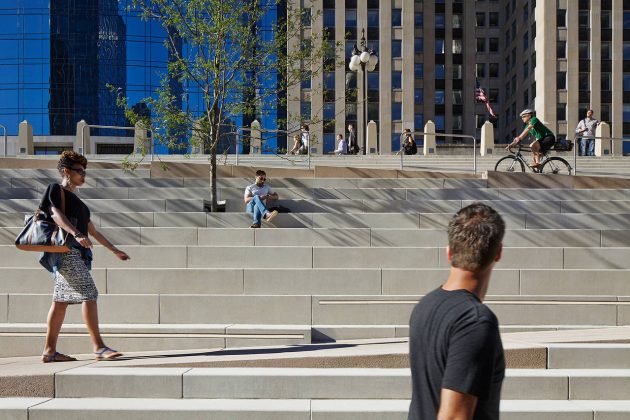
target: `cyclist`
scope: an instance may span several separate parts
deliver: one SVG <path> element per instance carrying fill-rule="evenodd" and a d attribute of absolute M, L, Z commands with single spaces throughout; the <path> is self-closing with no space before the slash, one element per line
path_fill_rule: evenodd
<path fill-rule="evenodd" d="M 514 138 L 512 142 L 505 148 L 509 150 L 531 134 L 536 139 L 530 144 L 533 161 L 529 166 L 537 170 L 541 166 L 540 162 L 545 153 L 555 145 L 555 136 L 539 119 L 534 116 L 534 111 L 530 109 L 525 109 L 519 114 L 525 125 L 524 129 L 520 135 Z"/>

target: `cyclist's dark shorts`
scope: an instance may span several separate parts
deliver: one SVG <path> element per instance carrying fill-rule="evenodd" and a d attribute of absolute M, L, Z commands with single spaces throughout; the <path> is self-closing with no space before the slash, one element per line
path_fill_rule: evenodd
<path fill-rule="evenodd" d="M 555 144 L 555 138 L 554 134 L 549 136 L 544 137 L 541 139 L 537 141 L 539 142 L 541 149 L 541 153 L 545 153 L 552 148 Z"/>

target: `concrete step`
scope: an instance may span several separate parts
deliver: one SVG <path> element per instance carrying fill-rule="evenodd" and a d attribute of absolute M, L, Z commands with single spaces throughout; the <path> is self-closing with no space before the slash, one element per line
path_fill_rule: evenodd
<path fill-rule="evenodd" d="M 231 228 L 181 227 L 102 227 L 98 229 L 115 245 L 180 245 L 245 246 L 271 246 L 276 245 L 289 246 L 408 247 L 419 246 L 423 247 L 447 245 L 447 235 L 444 230 L 432 229 L 329 228 L 277 228 L 271 229 Z M 504 246 L 513 247 L 551 246 L 564 247 L 630 247 L 630 230 L 598 230 L 532 229 L 530 230 L 508 230 L 504 238 Z M 0 227 L 0 245 L 12 245 L 23 226 L 17 227 Z"/>
<path fill-rule="evenodd" d="M 109 367 L 80 367 L 55 374 L 55 398 L 145 398 L 284 399 L 406 399 L 411 395 L 411 375 L 409 369 L 379 369 L 339 368 L 335 369 L 297 368 L 189 368 Z M 507 369 L 502 389 L 502 400 L 625 400 L 630 394 L 630 369 Z"/>
<path fill-rule="evenodd" d="M 262 228 L 352 228 L 445 230 L 454 212 L 436 213 L 408 212 L 410 213 L 356 213 L 352 214 L 330 213 L 296 213 L 280 214 L 269 224 L 263 223 Z M 181 211 L 135 212 L 131 211 L 121 212 L 96 211 L 91 213 L 91 220 L 96 227 L 197 227 L 220 228 L 248 228 L 252 222 L 252 216 L 243 212 L 235 213 L 213 213 Z M 565 229 L 576 230 L 630 230 L 630 214 L 572 214 L 548 213 L 543 216 L 534 214 L 507 213 L 502 215 L 508 230 L 521 230 L 525 229 L 544 230 L 548 229 L 559 230 Z M 21 210 L 0 211 L 0 227 L 17 227 L 24 225 L 24 215 L 31 215 L 35 207 Z"/>
<path fill-rule="evenodd" d="M 59 181 L 61 177 L 58 170 L 50 168 L 51 169 L 0 169 L 0 178 L 4 179 L 21 178 L 43 178 L 52 179 Z M 137 169 L 133 171 L 124 171 L 120 169 L 94 169 L 88 167 L 88 178 L 98 179 L 135 178 L 150 178 L 150 169 Z"/>
<path fill-rule="evenodd" d="M 262 295 L 194 294 L 134 294 L 130 295 L 104 294 L 99 297 L 100 318 L 103 323 L 121 324 L 184 324 L 207 323 L 319 325 L 407 325 L 412 309 L 421 296 L 405 295 Z M 488 296 L 485 302 L 496 314 L 501 325 L 544 325 L 607 326 L 630 325 L 630 297 L 601 296 Z M 0 323 L 44 323 L 50 304 L 50 294 L 31 294 L 0 294 Z M 81 315 L 78 309 L 67 313 L 67 322 L 81 323 Z"/>
<path fill-rule="evenodd" d="M 272 178 L 271 183 L 274 188 L 413 188 L 487 188 L 487 180 L 470 178 L 471 179 L 441 178 L 409 178 L 393 179 L 373 178 L 369 179 L 353 178 Z M 108 188 L 113 187 L 136 188 L 154 188 L 158 187 L 175 188 L 210 188 L 209 178 L 94 178 L 90 172 L 87 178 L 83 188 Z M 52 177 L 26 178 L 22 177 L 10 178 L 0 178 L 0 187 L 5 188 L 9 187 L 34 188 L 41 192 L 51 183 L 59 182 L 59 175 Z M 237 188 L 242 190 L 254 182 L 254 178 L 217 178 L 217 188 Z"/>
<path fill-rule="evenodd" d="M 123 248 L 132 258 L 128 261 L 120 261 L 104 247 L 96 245 L 93 249 L 94 257 L 93 268 L 350 268 L 417 269 L 450 267 L 443 247 L 386 247 L 272 246 L 158 246 L 128 245 Z M 505 247 L 497 269 L 528 269 L 534 267 L 541 269 L 630 269 L 629 249 L 625 247 L 588 248 L 554 247 Z M 39 253 L 21 251 L 11 245 L 0 245 L 0 267 L 19 267 L 28 268 L 39 267 Z"/>
<path fill-rule="evenodd" d="M 548 349 L 548 369 L 580 369 L 586 367 L 593 369 L 630 369 L 630 344 L 624 343 L 598 344 L 588 343 L 554 344 L 547 345 Z"/>
<path fill-rule="evenodd" d="M 371 268 L 232 268 L 93 268 L 92 276 L 101 295 L 112 294 L 261 294 L 288 295 L 311 294 L 334 295 L 416 295 L 430 292 L 444 282 L 449 272 L 448 268 L 431 269 Z M 630 270 L 624 269 L 585 270 L 581 269 L 494 269 L 488 295 L 614 296 L 630 296 Z M 3 268 L 3 280 L 0 284 L 0 293 L 51 293 L 52 287 L 50 274 L 40 267 L 24 268 Z"/>
<path fill-rule="evenodd" d="M 145 199 L 141 200 L 131 199 L 87 199 L 83 201 L 94 213 L 105 212 L 199 212 L 203 211 L 203 199 Z M 24 213 L 33 213 L 41 201 L 38 197 L 37 199 L 0 199 L 0 211 L 11 213 L 19 212 Z"/>
<path fill-rule="evenodd" d="M 352 419 L 373 420 L 406 420 L 410 400 L 284 400 L 190 399 L 147 398 L 141 399 L 109 398 L 58 398 L 45 400 L 33 398 L 34 399 L 0 399 L 0 410 L 4 413 L 3 407 L 11 407 L 17 419 L 40 420 L 64 419 L 71 420 L 82 420 L 88 417 L 95 420 L 109 420 L 113 418 L 123 418 L 131 420 L 170 420 L 174 418 L 185 420 L 196 420 L 200 419 L 227 420 L 257 419 L 262 420 L 348 420 Z M 529 400 L 503 400 L 501 404 L 501 418 L 507 420 L 535 419 L 540 420 L 609 420 L 627 419 L 630 414 L 630 401 L 590 400 L 577 401 Z"/>
<path fill-rule="evenodd" d="M 211 349 L 310 344 L 312 340 L 311 325 L 278 325 L 242 324 L 182 324 L 178 325 L 156 324 L 106 324 L 101 324 L 101 332 L 109 346 L 124 352 L 138 352 Z M 34 356 L 41 354 L 41 348 L 45 338 L 46 323 L 17 323 L 15 324 L 0 324 L 0 357 L 11 357 Z M 70 323 L 63 326 L 59 339 L 58 347 L 68 354 L 82 354 L 91 350 L 91 342 L 84 324 Z M 73 315 L 68 321 L 80 322 Z"/>

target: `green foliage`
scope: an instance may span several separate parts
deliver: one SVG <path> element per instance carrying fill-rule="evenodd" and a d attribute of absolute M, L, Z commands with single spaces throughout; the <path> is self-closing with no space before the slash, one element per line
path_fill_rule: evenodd
<path fill-rule="evenodd" d="M 119 96 L 118 104 L 125 109 L 125 114 L 131 123 L 140 124 L 150 130 L 154 141 L 174 149 L 182 146 L 179 139 L 187 139 L 192 146 L 210 154 L 213 188 L 215 192 L 217 146 L 233 116 L 240 115 L 259 118 L 272 100 L 271 108 L 287 105 L 287 101 L 298 100 L 287 92 L 298 91 L 301 82 L 322 72 L 328 67 L 344 63 L 336 58 L 343 46 L 327 39 L 329 34 L 310 30 L 311 22 L 321 18 L 321 13 L 296 7 L 291 0 L 286 6 L 286 17 L 281 19 L 270 29 L 274 36 L 260 32 L 257 25 L 270 9 L 282 3 L 277 0 L 133 0 L 130 8 L 141 15 L 143 19 L 157 23 L 162 26 L 168 36 L 165 43 L 169 56 L 169 64 L 159 89 L 152 96 L 143 100 L 151 111 L 152 117 L 138 114 L 125 98 Z M 180 98 L 172 86 L 187 86 L 189 92 L 199 92 L 201 100 L 192 107 L 180 106 L 188 100 L 185 92 Z M 287 126 L 297 123 L 298 116 L 288 115 L 286 122 Z M 277 86 L 277 89 L 260 89 L 260 86 Z M 302 41 L 308 32 L 308 41 Z"/>

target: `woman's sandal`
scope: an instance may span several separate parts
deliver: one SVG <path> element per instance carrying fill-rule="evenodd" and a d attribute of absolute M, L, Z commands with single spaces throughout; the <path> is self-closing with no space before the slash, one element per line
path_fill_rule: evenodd
<path fill-rule="evenodd" d="M 123 354 L 117 351 L 106 346 L 99 351 L 94 353 L 96 356 L 96 360 L 109 360 L 118 358 L 122 356 L 123 356 Z"/>
<path fill-rule="evenodd" d="M 65 362 L 76 361 L 77 359 L 71 356 L 66 355 L 58 352 L 53 353 L 55 354 L 50 355 L 42 354 L 42 362 L 44 363 L 61 362 Z"/>

